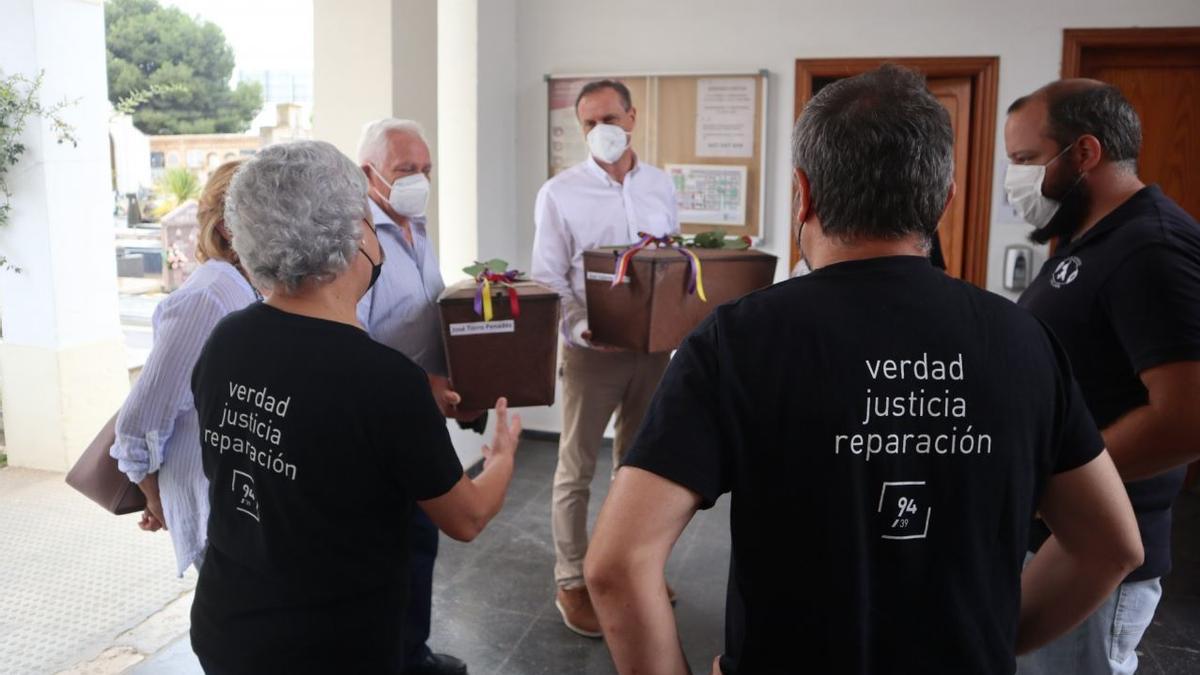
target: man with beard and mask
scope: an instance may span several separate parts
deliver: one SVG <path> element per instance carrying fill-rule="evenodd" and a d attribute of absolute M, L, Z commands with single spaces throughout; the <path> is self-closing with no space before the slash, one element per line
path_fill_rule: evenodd
<path fill-rule="evenodd" d="M 358 147 L 358 162 L 368 181 L 371 213 L 387 263 L 377 282 L 358 304 L 358 318 L 373 339 L 408 356 L 426 371 L 437 404 L 445 416 L 466 423 L 483 419 L 483 412 L 458 410 L 460 399 L 448 379 L 437 299 L 445 288 L 438 263 L 426 229 L 426 210 L 430 191 L 431 157 L 421 126 L 410 120 L 387 118 L 366 124 Z M 409 568 L 411 585 L 404 639 L 406 673 L 465 674 L 467 666 L 452 656 L 433 653 L 426 644 L 430 634 L 433 571 L 438 549 L 438 529 L 420 508 L 413 510 Z"/>
<path fill-rule="evenodd" d="M 1011 163 L 1004 181 L 1010 202 L 1035 229 L 1031 237 L 1036 243 L 1055 242 L 1056 249 L 1018 302 L 1050 326 L 1070 358 L 1086 401 L 1125 484 L 1136 513 L 1146 558 L 1143 566 L 1131 574 L 1101 608 L 1074 631 L 1020 661 L 1019 673 L 1133 673 L 1137 666 L 1136 648 L 1161 597 L 1160 578 L 1170 570 L 1171 505 L 1182 484 L 1186 463 L 1200 453 L 1200 226 L 1156 186 L 1145 186 L 1136 173 L 1142 131 L 1137 113 L 1116 87 L 1092 80 L 1061 80 L 1013 102 L 1005 127 L 1006 150 Z M 1029 550 L 1036 551 L 1050 531 L 1037 522 Z"/>
<path fill-rule="evenodd" d="M 588 547 L 587 518 L 590 486 L 605 428 L 615 410 L 614 464 L 618 463 L 628 448 L 670 357 L 668 353 L 644 354 L 619 350 L 593 343 L 587 323 L 583 251 L 598 247 L 637 242 L 641 231 L 658 237 L 679 232 L 674 184 L 664 171 L 641 162 L 629 144 L 637 115 L 627 86 L 615 80 L 601 80 L 584 85 L 576 101 L 576 113 L 591 154 L 586 160 L 549 179 L 538 192 L 535 208 L 536 231 L 531 270 L 534 279 L 556 290 L 562 298 L 562 331 L 566 346 L 561 370 L 563 419 L 558 462 L 553 485 L 552 527 L 555 546 L 556 604 L 568 628 L 582 636 L 598 638 L 602 635 L 583 578 L 583 563 Z"/>

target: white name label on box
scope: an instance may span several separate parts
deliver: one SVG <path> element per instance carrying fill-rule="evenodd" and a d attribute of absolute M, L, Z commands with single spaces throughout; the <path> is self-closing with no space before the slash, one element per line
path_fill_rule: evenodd
<path fill-rule="evenodd" d="M 486 322 L 482 321 L 478 322 L 454 323 L 449 324 L 449 332 L 451 337 L 470 335 L 475 335 L 501 333 L 511 333 L 515 331 L 515 320 L 507 320 Z"/>
<path fill-rule="evenodd" d="M 592 271 L 588 271 L 586 274 L 586 280 L 591 281 L 600 281 L 612 283 L 616 275 L 611 273 L 605 273 Z M 627 284 L 631 283 L 630 278 L 627 274 L 620 283 Z"/>

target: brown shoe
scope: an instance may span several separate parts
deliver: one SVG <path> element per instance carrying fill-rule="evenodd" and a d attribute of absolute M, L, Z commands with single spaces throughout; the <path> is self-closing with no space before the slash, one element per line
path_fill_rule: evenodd
<path fill-rule="evenodd" d="M 592 638 L 602 638 L 602 633 L 599 621 L 594 609 L 586 585 L 575 588 L 558 588 L 555 604 L 560 613 L 567 628 L 582 636 Z"/>

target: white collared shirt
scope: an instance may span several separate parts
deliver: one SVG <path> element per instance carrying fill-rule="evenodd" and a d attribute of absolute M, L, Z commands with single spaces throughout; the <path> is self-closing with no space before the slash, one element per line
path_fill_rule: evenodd
<path fill-rule="evenodd" d="M 637 161 L 621 183 L 615 181 L 590 157 L 547 181 L 539 191 L 535 206 L 536 229 L 531 272 L 533 279 L 556 290 L 563 299 L 562 332 L 569 343 L 579 346 L 588 346 L 581 336 L 587 328 L 587 319 L 583 251 L 597 247 L 630 244 L 637 241 L 639 232 L 660 236 L 677 233 L 679 229 L 674 184 L 667 174 L 658 168 Z"/>

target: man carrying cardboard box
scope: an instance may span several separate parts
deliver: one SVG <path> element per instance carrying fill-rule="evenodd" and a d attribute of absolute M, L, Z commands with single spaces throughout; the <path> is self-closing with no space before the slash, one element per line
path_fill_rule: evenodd
<path fill-rule="evenodd" d="M 576 113 L 591 152 L 589 158 L 548 180 L 538 193 L 535 209 L 536 233 L 532 261 L 532 278 L 560 292 L 563 304 L 562 332 L 566 343 L 563 362 L 563 426 L 553 490 L 552 526 L 556 553 L 555 578 L 557 586 L 556 604 L 568 628 L 581 635 L 600 638 L 602 634 L 583 579 L 583 561 L 587 551 L 587 508 L 597 455 L 609 418 L 616 412 L 615 463 L 624 456 L 668 361 L 669 353 L 646 354 L 617 350 L 592 343 L 587 321 L 583 252 L 588 249 L 636 242 L 640 231 L 657 236 L 679 232 L 674 184 L 661 169 L 641 163 L 628 143 L 637 115 L 626 85 L 612 79 L 587 83 L 576 100 Z"/>

